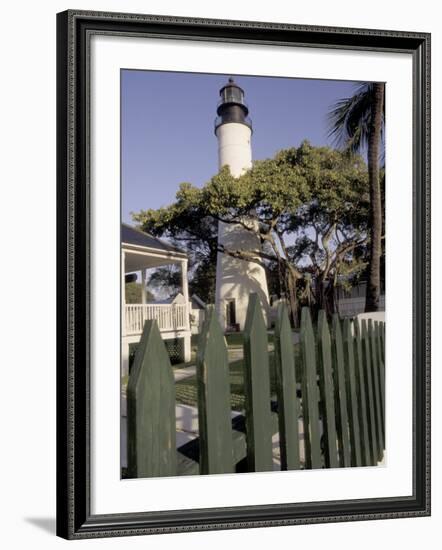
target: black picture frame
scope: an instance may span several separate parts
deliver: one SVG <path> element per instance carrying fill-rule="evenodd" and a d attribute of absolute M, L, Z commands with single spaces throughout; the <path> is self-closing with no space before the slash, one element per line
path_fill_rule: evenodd
<path fill-rule="evenodd" d="M 430 515 L 430 34 L 420 33 L 189 18 L 68 10 L 57 15 L 57 283 L 57 535 L 68 539 L 285 525 L 423 516 Z M 161 36 L 171 38 L 325 48 L 406 53 L 413 55 L 413 219 L 409 221 L 413 226 L 413 496 L 407 497 L 243 506 L 238 507 L 92 515 L 90 509 L 90 315 L 89 272 L 90 250 L 89 222 L 92 214 L 89 207 L 88 46 L 91 36 L 96 33 L 114 35 Z"/>

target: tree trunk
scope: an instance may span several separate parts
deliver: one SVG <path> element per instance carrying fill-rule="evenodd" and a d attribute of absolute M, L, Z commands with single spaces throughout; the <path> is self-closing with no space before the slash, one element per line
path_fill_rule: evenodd
<path fill-rule="evenodd" d="M 324 310 L 328 319 L 331 319 L 332 315 L 334 312 L 334 300 L 333 296 L 334 288 L 330 281 L 318 278 L 316 283 L 315 302 L 314 318 L 317 319 L 320 310 Z"/>
<path fill-rule="evenodd" d="M 384 83 L 375 83 L 373 93 L 373 107 L 369 132 L 368 145 L 368 170 L 370 194 L 370 256 L 369 275 L 367 288 L 365 312 L 378 311 L 379 306 L 380 286 L 380 269 L 382 226 L 382 208 L 379 175 L 379 153 L 381 134 L 382 117 L 384 98 Z"/>
<path fill-rule="evenodd" d="M 289 267 L 286 270 L 288 286 L 289 296 L 290 311 L 292 320 L 293 327 L 296 328 L 298 327 L 298 311 L 296 295 L 296 280 L 291 271 Z"/>

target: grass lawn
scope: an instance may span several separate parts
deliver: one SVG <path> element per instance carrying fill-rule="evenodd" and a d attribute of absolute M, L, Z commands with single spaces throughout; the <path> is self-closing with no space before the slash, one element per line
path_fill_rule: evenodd
<path fill-rule="evenodd" d="M 230 333 L 226 334 L 226 339 L 228 347 L 242 347 L 244 342 L 243 332 L 238 332 L 236 333 Z M 274 339 L 273 333 L 268 333 L 268 341 L 269 343 L 273 343 Z"/>
<path fill-rule="evenodd" d="M 229 367 L 230 373 L 231 407 L 234 410 L 239 411 L 244 409 L 244 363 L 242 359 L 230 363 Z M 176 402 L 192 406 L 197 406 L 197 385 L 196 376 L 193 376 L 176 382 Z M 272 395 L 276 391 L 275 382 L 274 352 L 269 352 L 269 366 L 271 391 Z M 299 346 L 297 343 L 294 347 L 296 365 L 299 365 Z"/>
<path fill-rule="evenodd" d="M 243 336 L 243 332 L 235 332 L 231 333 L 225 335 L 228 348 L 235 347 L 242 347 L 244 340 Z M 192 335 L 192 350 L 195 349 L 196 351 L 198 344 L 198 335 Z M 269 343 L 273 343 L 274 339 L 273 333 L 268 333 L 268 339 Z"/>
<path fill-rule="evenodd" d="M 233 410 L 244 410 L 244 366 L 243 359 L 238 360 L 231 361 L 229 366 L 230 374 L 231 400 L 231 406 Z M 194 375 L 176 382 L 176 399 L 177 403 L 185 404 L 191 406 L 197 406 L 197 387 L 196 376 Z M 190 362 L 176 364 L 172 365 L 173 370 L 181 369 L 196 365 L 195 361 L 198 343 L 198 335 L 192 335 L 192 354 Z M 243 344 L 243 333 L 230 333 L 226 335 L 227 344 L 229 349 L 235 349 L 242 348 Z M 274 351 L 269 351 L 269 369 L 270 375 L 271 393 L 275 394 L 275 380 Z M 298 371 L 300 365 L 299 354 L 299 344 L 294 344 L 295 362 Z M 268 342 L 273 345 L 274 339 L 273 333 L 268 333 Z M 122 381 L 123 388 L 127 385 L 127 377 L 124 377 Z M 300 373 L 297 372 L 297 379 L 300 380 Z"/>

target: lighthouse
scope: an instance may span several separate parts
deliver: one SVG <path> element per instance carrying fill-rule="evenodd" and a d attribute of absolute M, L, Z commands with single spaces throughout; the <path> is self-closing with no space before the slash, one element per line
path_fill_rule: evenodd
<path fill-rule="evenodd" d="M 218 318 L 224 330 L 244 329 L 247 309 L 250 293 L 257 293 L 263 307 L 264 315 L 267 321 L 269 304 L 267 282 L 264 267 L 256 262 L 243 260 L 219 251 L 217 257 L 215 306 Z M 238 177 L 252 166 L 252 152 L 251 148 L 252 122 L 248 115 L 249 110 L 244 98 L 244 90 L 234 82 L 233 78 L 229 78 L 228 83 L 220 89 L 220 95 L 215 122 L 215 132 L 218 142 L 218 153 L 219 169 L 228 164 L 232 176 Z M 218 223 L 218 244 L 226 250 L 235 251 L 244 251 L 259 259 L 258 253 L 261 247 L 256 220 L 245 219 L 239 224 Z"/>

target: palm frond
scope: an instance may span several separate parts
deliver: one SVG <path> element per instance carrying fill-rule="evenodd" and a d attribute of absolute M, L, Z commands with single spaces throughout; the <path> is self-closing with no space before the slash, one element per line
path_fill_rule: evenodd
<path fill-rule="evenodd" d="M 357 87 L 354 94 L 350 97 L 337 101 L 328 114 L 328 137 L 332 139 L 334 145 L 353 153 L 358 151 L 367 144 L 371 120 L 373 91 L 374 87 L 372 83 L 363 83 Z"/>

